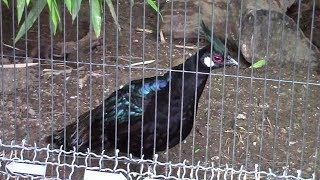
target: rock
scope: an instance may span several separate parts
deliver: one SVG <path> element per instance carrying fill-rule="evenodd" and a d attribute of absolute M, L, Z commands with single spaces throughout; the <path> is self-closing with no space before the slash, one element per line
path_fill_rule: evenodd
<path fill-rule="evenodd" d="M 316 0 L 316 5 L 315 12 L 313 12 L 313 5 L 312 1 L 302 1 L 300 7 L 300 13 L 299 26 L 306 36 L 307 38 L 311 39 L 310 34 L 311 36 L 311 30 L 313 30 L 313 35 L 312 40 L 313 44 L 320 48 L 320 7 L 317 7 L 317 2 L 319 3 L 318 5 L 320 5 L 320 0 L 319 0 L 317 1 Z M 287 15 L 290 17 L 297 23 L 298 18 L 298 11 L 299 5 L 295 4 L 288 10 Z M 312 25 L 312 20 L 314 21 Z"/>
<path fill-rule="evenodd" d="M 262 10 L 258 10 L 248 13 L 243 19 L 241 44 L 241 51 L 246 60 L 253 61 L 254 64 L 258 59 L 264 58 L 268 55 L 270 61 L 280 62 L 280 60 L 291 63 L 295 61 L 301 64 L 309 64 L 309 52 L 310 46 L 309 39 L 305 37 L 303 33 L 300 29 L 296 33 L 297 25 L 291 18 L 276 11 Z M 312 46 L 311 55 L 311 67 L 317 68 L 319 61 L 319 50 L 314 46 Z M 267 54 L 267 40 L 269 40 L 268 54 Z M 270 26 L 269 31 L 270 29 L 270 34 L 268 38 L 268 26 Z M 271 14 L 269 23 L 269 11 Z M 281 56 L 278 54 L 281 53 Z"/>
<path fill-rule="evenodd" d="M 287 9 L 291 7 L 295 2 L 296 0 L 258 0 L 244 0 L 243 3 L 245 7 L 245 11 L 248 11 L 243 14 L 247 14 L 251 10 L 270 10 L 282 13 L 287 11 Z"/>
<path fill-rule="evenodd" d="M 198 1 L 175 0 L 173 3 L 174 9 L 172 16 L 171 13 L 172 6 L 171 2 L 164 4 L 163 10 L 161 12 L 163 16 L 163 22 L 161 28 L 163 31 L 165 36 L 168 37 L 171 35 L 171 29 L 173 30 L 172 33 L 172 38 L 177 39 L 182 39 L 185 37 L 189 39 L 197 38 L 198 33 L 199 21 L 198 23 L 199 13 L 199 8 Z M 185 6 L 187 6 L 186 10 Z M 186 16 L 185 18 L 185 14 L 186 12 Z"/>
<path fill-rule="evenodd" d="M 36 80 L 35 73 L 29 72 L 28 76 L 30 76 L 27 79 L 26 74 L 26 68 L 2 68 L 0 65 L 0 90 L 1 94 L 3 91 L 5 94 L 9 94 L 12 93 L 17 90 L 24 90 L 26 87 L 28 81 L 28 86 L 32 86 L 33 82 Z M 29 70 L 31 69 L 30 67 Z"/>

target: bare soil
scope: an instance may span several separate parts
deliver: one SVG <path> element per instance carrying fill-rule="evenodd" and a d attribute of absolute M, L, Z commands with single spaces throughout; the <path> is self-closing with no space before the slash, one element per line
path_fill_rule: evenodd
<path fill-rule="evenodd" d="M 201 98 L 196 123 L 193 131 L 185 141 L 168 152 L 160 153 L 160 160 L 176 163 L 186 160 L 188 164 L 209 163 L 213 162 L 217 166 L 233 165 L 237 170 L 243 164 L 247 170 L 254 170 L 254 165 L 259 164 L 261 170 L 267 171 L 270 167 L 275 173 L 282 174 L 282 170 L 288 170 L 288 174 L 296 174 L 296 170 L 301 169 L 303 177 L 310 177 L 312 173 L 320 174 L 320 156 L 315 152 L 319 151 L 320 105 L 319 99 L 320 85 L 320 77 L 316 72 L 308 71 L 308 65 L 295 64 L 269 63 L 265 69 L 251 69 L 243 64 L 238 68 L 231 68 L 214 71 Z M 147 6 L 145 13 L 148 16 L 144 18 L 143 3 L 137 3 L 133 8 L 132 24 L 130 24 L 130 10 L 128 2 L 122 0 L 119 4 L 119 21 L 122 29 L 119 34 L 116 30 L 111 16 L 107 12 L 105 28 L 105 37 L 100 45 L 88 52 L 79 52 L 79 60 L 70 58 L 66 67 L 63 61 L 49 61 L 45 64 L 27 68 L 25 72 L 32 81 L 26 81 L 23 87 L 17 86 L 13 92 L 2 92 L 0 96 L 0 139 L 6 143 L 13 141 L 19 144 L 25 138 L 29 144 L 37 143 L 44 146 L 42 139 L 56 129 L 76 120 L 77 116 L 98 105 L 111 93 L 131 80 L 163 74 L 169 68 L 182 62 L 182 58 L 190 56 L 196 50 L 178 48 L 174 45 L 183 45 L 183 41 L 170 40 L 170 37 L 166 37 L 167 43 L 161 44 L 155 33 L 141 32 L 135 29 L 144 27 L 157 32 L 157 15 Z M 41 42 L 50 42 L 50 37 L 46 14 L 41 18 L 40 31 Z M 67 19 L 66 26 L 66 41 L 76 41 L 76 24 Z M 2 21 L 8 28 L 2 27 L 3 33 L 3 43 L 12 44 L 12 31 L 9 20 Z M 28 49 L 39 42 L 37 25 L 28 34 Z M 79 23 L 79 39 L 88 33 L 89 24 L 84 20 Z M 155 61 L 144 66 L 130 66 L 130 64 L 151 60 Z M 63 41 L 62 33 L 54 38 L 54 43 Z M 20 49 L 25 49 L 25 41 L 21 40 L 17 45 Z M 46 69 L 63 70 L 53 74 L 43 71 Z M 10 54 L 12 49 L 4 48 L 4 54 Z M 198 44 L 191 41 L 187 45 L 193 46 Z M 17 57 L 18 62 L 23 61 Z M 12 13 L 4 10 L 4 13 Z"/>

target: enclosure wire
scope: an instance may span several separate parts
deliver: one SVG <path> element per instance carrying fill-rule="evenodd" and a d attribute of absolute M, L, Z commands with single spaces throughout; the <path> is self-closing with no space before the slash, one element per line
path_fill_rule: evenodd
<path fill-rule="evenodd" d="M 30 96 L 29 91 L 29 76 L 30 70 L 28 64 L 30 62 L 26 61 L 26 75 L 25 79 L 26 85 L 25 83 L 26 91 L 26 109 L 26 122 L 29 123 L 30 121 L 29 117 L 30 107 L 29 100 Z M 27 59 L 28 43 L 27 44 L 28 36 L 27 29 L 25 26 L 25 50 L 26 50 L 24 54 L 25 54 L 25 58 Z M 30 129 L 28 125 L 27 124 L 25 128 L 26 134 L 26 138 L 29 139 L 30 137 Z M 24 11 L 25 17 L 27 17 L 27 6 L 25 6 Z M 23 0 L 25 3 L 26 4 L 26 0 Z"/>
<path fill-rule="evenodd" d="M 37 123 L 40 124 L 41 124 L 42 114 L 42 102 L 41 87 L 42 89 L 41 82 L 41 63 L 40 59 L 41 59 L 40 55 L 41 39 L 41 22 L 40 13 L 37 18 L 37 44 L 38 54 L 37 61 L 39 62 L 37 67 L 38 73 L 38 78 L 37 76 L 38 84 L 38 106 Z M 37 133 L 38 139 L 41 139 L 42 133 Z M 39 6 L 38 4 L 38 8 L 39 10 Z"/>
<path fill-rule="evenodd" d="M 50 75 L 51 78 L 50 79 L 51 81 L 50 82 L 51 102 L 51 136 L 54 137 L 53 135 L 54 135 L 55 124 L 58 122 L 54 120 L 54 93 L 54 81 L 53 70 Z M 52 71 L 54 66 L 53 54 L 54 36 L 54 32 L 53 34 L 51 27 L 50 30 L 50 67 Z M 53 26 L 52 21 L 51 19 L 49 22 L 51 26 Z M 63 144 L 65 148 L 65 145 L 66 143 L 64 138 L 64 140 Z M 51 140 L 51 144 L 53 144 L 53 137 Z M 56 172 L 59 172 L 57 168 L 56 167 Z M 57 177 L 59 174 L 60 173 L 57 173 Z M 51 3 L 53 3 L 52 1 Z M 65 135 L 64 136 L 65 138 Z"/>
<path fill-rule="evenodd" d="M 250 77 L 243 75 L 239 75 L 239 76 L 225 73 L 227 74 L 224 75 L 226 77 L 236 78 L 238 77 L 242 79 L 248 79 L 259 80 L 263 81 L 266 79 L 263 77 Z M 113 64 L 107 64 L 104 66 L 110 67 L 127 68 L 136 69 L 134 70 L 142 69 L 142 67 L 140 66 L 131 66 L 131 67 L 128 65 L 119 65 L 117 66 Z M 280 82 L 283 83 L 288 83 L 293 84 L 291 83 L 302 85 L 306 85 L 307 83 L 299 80 L 280 79 Z M 213 73 L 215 72 L 208 73 L 202 72 L 198 72 L 198 74 L 210 74 L 213 76 L 222 77 L 223 75 L 222 73 Z M 158 68 L 158 71 L 169 71 L 169 70 L 173 72 L 184 72 L 181 70 L 177 70 L 165 68 Z M 318 79 L 317 81 L 311 82 L 308 83 L 310 85 L 316 86 L 320 86 L 320 82 Z M 275 79 L 276 78 L 268 78 L 265 80 L 273 82 L 279 82 L 279 78 Z M 60 60 L 56 60 L 52 59 L 52 62 L 58 63 L 62 63 L 64 62 Z M 145 67 L 145 70 L 156 70 L 156 68 L 149 67 Z M 99 66 L 103 66 L 103 64 L 101 63 L 92 63 L 92 65 Z M 91 63 L 81 62 L 80 63 L 80 64 L 84 65 L 88 65 Z M 185 73 L 196 73 L 193 71 L 189 71 L 185 70 Z M 12 58 L 14 56 L 7 55 L 3 55 L 4 57 L 8 57 Z M 67 63 L 74 64 L 75 64 L 75 62 L 69 62 Z M 108 57 L 117 57 L 115 56 L 105 56 Z M 15 57 L 19 57 L 21 56 L 17 56 Z M 44 59 L 40 60 L 43 61 L 43 60 Z"/>
<path fill-rule="evenodd" d="M 295 107 L 295 85 L 296 84 L 292 83 L 291 88 L 291 96 L 290 117 L 288 133 L 287 149 L 286 158 L 286 167 L 288 168 L 290 165 L 290 153 L 291 141 L 292 137 L 291 134 L 294 122 L 295 122 L 296 117 L 293 116 Z M 299 40 L 300 34 L 300 30 L 299 26 L 300 22 L 301 4 L 301 0 L 299 0 L 298 5 L 298 13 L 296 27 L 296 37 L 295 42 L 296 46 L 294 56 L 293 76 L 292 78 L 293 80 L 294 81 L 296 77 L 297 59 L 297 54 L 298 48 L 300 44 Z"/>
<path fill-rule="evenodd" d="M 17 98 L 17 77 L 16 60 L 16 44 L 14 40 L 16 35 L 15 28 L 15 11 L 12 11 L 12 30 L 13 48 L 13 57 L 14 73 L 13 77 L 14 83 L 14 117 L 14 126 L 15 130 L 14 135 L 14 139 L 17 140 L 18 133 L 17 116 Z M 12 1 L 12 7 L 10 8 L 14 9 L 15 5 L 15 3 L 16 2 Z"/>
<path fill-rule="evenodd" d="M 239 72 L 240 68 L 238 66 L 236 74 L 236 82 L 235 101 L 235 108 L 234 117 L 233 132 L 234 130 L 233 137 L 233 143 L 232 148 L 233 146 L 232 155 L 232 167 L 235 167 L 236 163 L 236 141 L 237 143 L 236 136 L 238 131 L 237 130 L 237 117 L 239 109 L 239 96 L 240 92 L 239 87 L 240 87 L 239 82 Z M 240 13 L 239 21 L 238 36 L 238 47 L 242 46 L 241 45 L 242 31 L 242 14 L 244 13 Z M 238 48 L 237 55 L 237 60 L 239 63 L 240 59 L 240 52 L 241 54 L 240 48 Z M 243 0 L 241 0 L 240 5 L 240 12 L 243 12 Z"/>
<path fill-rule="evenodd" d="M 107 148 L 104 143 L 105 141 L 105 110 L 104 112 L 105 106 L 105 98 L 107 98 L 105 95 L 106 81 L 105 77 L 106 71 L 105 65 L 106 63 L 106 50 L 107 52 L 106 43 L 106 5 L 106 1 L 103 1 L 103 11 L 102 16 L 103 14 L 102 27 L 102 48 L 103 49 L 102 51 L 103 55 L 102 60 L 103 64 L 102 75 L 103 73 L 102 81 L 103 79 L 102 88 L 102 110 L 103 108 L 102 115 L 102 123 L 101 127 L 102 132 L 101 139 L 101 151 L 105 150 Z"/>
<path fill-rule="evenodd" d="M 284 60 L 283 53 L 284 52 L 283 47 L 284 43 L 285 27 L 285 21 L 286 15 L 283 11 L 282 15 L 282 19 L 281 36 L 279 51 L 279 59 L 280 59 L 278 68 L 279 66 L 278 79 L 274 81 L 276 82 L 276 81 L 278 82 L 277 89 L 278 89 L 277 92 L 276 109 L 279 109 L 280 107 L 280 101 L 281 97 L 280 94 L 282 85 L 281 87 L 281 85 L 284 81 L 282 80 L 283 72 L 283 68 L 282 68 Z M 278 141 L 277 140 L 279 129 L 279 115 L 280 117 L 279 111 L 276 111 L 275 120 L 274 131 L 273 135 L 274 139 L 273 141 L 272 164 L 272 169 L 275 170 L 275 169 L 276 163 L 275 165 L 276 159 L 277 150 L 278 144 L 277 146 Z"/>
<path fill-rule="evenodd" d="M 5 104 L 5 100 L 4 102 L 5 97 L 4 86 L 4 71 L 2 70 L 0 70 L 1 88 L 1 94 L 2 98 L 0 98 L 4 101 L 0 101 L 0 103 L 2 106 L 1 118 L 2 119 L 6 118 L 4 116 L 5 109 L 6 111 Z M 2 3 L 0 3 L 0 37 L 3 37 L 3 19 L 2 12 L 3 8 L 2 7 Z M 0 41 L 1 59 L 5 58 L 4 57 L 3 42 L 3 38 L 0 38 Z M 0 122 L 1 127 L 3 127 L 3 121 L 1 120 Z M 3 131 L 0 136 L 1 137 L 5 137 Z M 3 59 L 1 62 L 1 63 L 2 68 L 4 64 Z"/>
<path fill-rule="evenodd" d="M 118 109 L 119 87 L 119 31 L 117 27 L 116 32 L 116 64 L 115 68 L 116 74 L 115 72 L 115 77 L 116 101 L 115 112 L 116 116 L 115 117 L 115 139 L 114 146 L 115 144 L 114 150 L 115 155 L 118 142 L 116 141 L 118 138 L 118 119 L 117 115 L 119 110 Z M 119 0 L 117 0 L 116 3 L 116 18 L 118 24 L 119 22 Z M 130 146 L 130 133 L 128 133 L 128 143 L 127 148 L 128 156 L 129 158 Z M 130 126 L 128 123 L 128 132 L 130 132 Z"/>
<path fill-rule="evenodd" d="M 265 124 L 266 118 L 269 118 L 266 115 L 266 106 L 269 101 L 267 101 L 268 91 L 267 92 L 268 87 L 267 80 L 268 74 L 267 67 L 264 67 L 264 79 L 263 92 L 262 109 L 261 131 L 260 146 L 259 155 L 259 168 L 263 168 L 262 160 L 263 156 L 264 135 L 265 128 Z M 269 61 L 269 55 L 270 37 L 271 18 L 271 0 L 268 0 L 268 9 L 269 7 L 268 14 L 268 19 L 267 36 L 266 53 L 265 58 L 266 56 L 267 61 Z M 271 126 L 270 128 L 272 128 Z"/>
<path fill-rule="evenodd" d="M 128 158 L 129 156 L 129 151 L 130 137 L 131 125 L 130 127 L 131 121 L 131 115 L 130 117 L 131 112 L 132 94 L 132 89 L 131 91 L 132 85 L 132 71 L 131 67 L 132 61 L 132 35 L 133 29 L 132 31 L 133 22 L 133 18 L 132 20 L 133 14 L 133 3 L 134 2 L 130 1 L 130 7 L 129 29 L 129 69 L 128 67 L 129 75 L 129 94 L 129 100 L 128 117 Z"/>
<path fill-rule="evenodd" d="M 143 30 L 142 34 L 143 38 L 142 40 L 143 44 L 142 49 L 142 61 L 145 62 L 145 46 L 146 42 L 145 38 L 146 18 L 146 0 L 144 0 L 143 7 Z M 144 134 L 144 124 L 145 118 L 144 113 L 142 113 L 141 120 L 141 147 L 140 156 L 142 156 L 144 151 L 143 146 L 144 140 L 143 142 Z M 142 87 L 144 87 L 145 83 L 145 66 L 143 63 L 142 68 Z M 142 92 L 142 104 L 141 102 L 142 108 L 142 112 L 145 112 L 144 102 L 145 96 L 144 92 L 143 94 Z"/>
<path fill-rule="evenodd" d="M 308 126 L 308 122 L 309 118 L 308 117 L 309 111 L 308 107 L 309 103 L 309 92 L 310 88 L 309 84 L 311 71 L 311 58 L 312 60 L 311 53 L 312 49 L 313 33 L 313 28 L 311 28 L 310 33 L 309 41 L 308 58 L 309 59 L 308 64 L 307 81 L 306 79 L 307 84 L 304 86 L 303 86 L 305 91 L 304 100 L 304 114 L 302 115 L 303 117 L 303 128 L 302 143 L 302 147 L 300 161 L 300 169 L 302 169 L 305 162 L 304 157 L 306 149 L 306 137 L 307 131 L 306 133 Z M 313 0 L 312 13 L 311 18 L 311 27 L 314 27 L 315 6 L 315 1 Z"/>
<path fill-rule="evenodd" d="M 245 162 L 245 166 L 247 169 L 250 164 L 251 166 L 251 161 L 250 163 L 251 157 L 251 152 L 249 151 L 250 147 L 250 133 L 248 132 L 252 132 L 251 129 L 252 129 L 253 113 L 255 113 L 253 107 L 253 91 L 254 87 L 253 82 L 253 68 L 251 68 L 250 83 L 249 90 L 249 106 L 250 110 L 252 110 L 249 114 L 248 120 L 247 121 L 248 125 L 246 133 L 246 155 Z M 254 62 L 255 49 L 256 35 L 256 21 L 257 1 L 255 1 L 254 4 L 253 15 L 254 13 L 253 21 L 254 25 L 253 26 L 252 45 L 252 51 L 251 64 L 255 63 Z"/>
<path fill-rule="evenodd" d="M 166 148 L 166 152 L 165 150 L 166 156 L 166 160 L 168 163 L 169 159 L 169 143 L 170 123 L 170 118 L 171 100 L 171 89 L 172 87 L 171 80 L 169 82 L 168 102 L 168 106 L 167 123 L 167 128 L 166 133 L 167 131 Z M 173 45 L 173 7 L 174 1 L 171 1 L 171 10 L 170 33 L 170 38 L 169 55 L 169 77 L 171 78 L 172 76 L 172 65 Z M 165 170 L 167 176 L 169 175 L 167 171 L 168 170 L 167 166 Z"/>
<path fill-rule="evenodd" d="M 117 151 L 115 156 L 110 156 L 103 154 L 99 155 L 89 151 L 85 153 L 73 151 L 66 151 L 62 148 L 58 149 L 50 149 L 48 144 L 46 148 L 37 147 L 36 143 L 32 146 L 27 146 L 23 141 L 21 145 L 16 145 L 13 141 L 9 144 L 3 144 L 0 139 L 0 148 L 6 151 L 7 156 L 0 157 L 0 160 L 6 163 L 14 162 L 23 163 L 28 163 L 40 165 L 47 165 L 56 166 L 57 172 L 61 166 L 62 167 L 84 168 L 89 170 L 122 173 L 129 175 L 130 177 L 139 175 L 143 176 L 148 175 L 148 172 L 139 172 L 141 173 L 129 172 L 120 168 L 115 170 L 108 168 L 102 168 L 100 163 L 99 167 L 88 166 L 89 157 L 99 160 L 111 160 L 117 162 L 124 162 L 140 164 L 148 164 L 152 163 L 159 167 L 169 166 L 170 170 L 174 168 L 183 167 L 184 174 L 188 170 L 194 170 L 197 176 L 199 172 L 207 171 L 212 173 L 211 179 L 214 177 L 220 177 L 227 180 L 231 175 L 231 179 L 235 175 L 240 179 L 259 177 L 264 177 L 274 179 L 293 179 L 302 180 L 309 179 L 307 180 L 315 179 L 315 174 L 310 175 L 309 178 L 305 178 L 301 177 L 301 171 L 297 171 L 296 175 L 290 174 L 276 174 L 269 169 L 269 171 L 260 171 L 257 164 L 251 170 L 245 169 L 243 165 L 239 169 L 230 168 L 228 164 L 227 164 L 222 167 L 216 167 L 212 162 L 210 167 L 203 167 L 200 161 L 195 165 L 188 165 L 185 160 L 181 163 L 160 162 L 155 156 L 155 160 L 134 159 L 123 156 L 118 156 L 119 151 Z M 81 157 L 85 160 L 84 164 L 75 164 L 73 159 L 71 164 L 61 162 L 60 160 L 61 156 L 69 156 L 74 159 L 77 157 Z M 7 170 L 4 174 L 10 177 L 39 179 L 39 177 L 35 177 L 31 175 L 27 175 L 15 173 L 9 173 Z M 161 174 L 153 174 L 153 178 L 168 179 L 166 178 L 177 179 L 181 179 L 171 175 L 168 177 Z M 29 151 L 34 154 L 32 161 L 24 157 L 25 151 Z M 42 151 L 46 154 L 45 160 L 36 160 Z M 49 160 L 50 154 L 57 154 L 58 156 L 56 160 Z M 55 179 L 61 179 L 58 175 Z M 184 179 L 195 179 L 190 177 Z"/>
<path fill-rule="evenodd" d="M 79 38 L 79 18 L 80 14 L 75 18 L 76 32 L 76 50 L 77 48 L 76 55 L 76 75 L 77 79 L 76 92 L 76 128 L 75 132 L 76 134 L 76 142 L 77 142 L 75 147 L 77 151 L 79 148 L 79 122 L 80 110 L 79 112 L 80 104 L 80 92 L 79 88 L 80 80 L 80 74 L 79 67 L 80 69 L 79 58 Z M 79 162 L 79 158 L 76 159 L 77 165 Z M 75 2 L 78 3 L 78 1 Z M 86 74 L 85 75 L 86 77 Z"/>
<path fill-rule="evenodd" d="M 197 103 L 198 99 L 197 98 L 197 93 L 198 75 L 200 74 L 198 70 L 199 64 L 199 58 L 200 60 L 199 53 L 199 49 L 197 49 L 196 62 L 196 70 L 194 72 L 196 77 L 195 78 L 195 88 L 194 99 L 193 120 L 193 126 L 195 127 L 196 125 L 196 121 Z M 194 129 L 193 127 L 192 134 L 192 153 L 191 164 L 194 165 L 195 163 L 195 145 L 196 147 L 195 140 L 195 128 Z M 197 47 L 199 47 L 200 41 L 200 28 L 198 28 L 197 33 Z M 198 27 L 200 27 L 200 17 L 198 17 Z M 201 13 L 201 9 L 199 5 L 198 10 L 199 15 Z"/>
<path fill-rule="evenodd" d="M 160 13 L 157 13 L 157 18 L 156 41 L 156 54 L 155 61 L 156 59 L 155 65 L 156 73 L 155 71 L 155 76 L 156 82 L 158 81 L 159 77 L 158 71 L 159 61 L 159 47 L 160 49 L 159 42 L 159 36 L 161 32 L 160 31 Z M 157 154 L 156 153 L 156 149 L 157 135 L 157 119 L 158 99 L 158 91 L 155 91 L 155 106 L 154 121 L 155 125 L 154 132 L 153 137 L 154 135 L 153 150 L 153 155 Z M 157 0 L 158 6 L 158 11 L 160 11 L 159 7 L 160 1 L 161 0 Z"/>
<path fill-rule="evenodd" d="M 220 118 L 219 129 L 219 150 L 218 155 L 219 153 L 219 158 L 218 163 L 220 167 L 221 164 L 222 156 L 224 153 L 223 149 L 222 151 L 222 147 L 223 131 L 223 126 L 225 103 L 225 98 L 226 80 L 226 75 L 225 77 L 226 71 L 226 64 L 224 64 L 222 79 L 222 87 L 221 106 Z M 224 61 L 226 60 L 227 54 L 227 50 L 228 32 L 229 11 L 229 8 L 230 0 L 227 1 L 226 12 L 226 20 L 225 25 L 224 44 L 225 48 L 224 57 Z"/>
<path fill-rule="evenodd" d="M 317 129 L 316 139 L 315 146 L 315 150 L 314 157 L 315 155 L 314 162 L 314 172 L 318 172 L 317 175 L 318 177 L 319 175 L 320 159 L 319 153 L 320 149 L 320 108 L 318 111 L 318 124 L 316 129 Z"/>
<path fill-rule="evenodd" d="M 178 160 L 179 164 L 181 162 L 182 154 L 182 145 L 183 141 L 182 137 L 183 123 L 183 115 L 184 107 L 183 109 L 184 102 L 184 98 L 185 76 L 185 67 L 186 51 L 185 47 L 186 43 L 186 32 L 187 14 L 187 1 L 185 1 L 184 4 L 184 24 L 183 29 L 184 27 L 183 38 L 183 47 L 184 45 L 182 57 L 184 61 L 182 64 L 182 77 L 181 94 L 181 99 L 180 112 L 180 116 L 179 141 L 180 142 L 178 146 L 179 146 L 179 151 Z M 177 173 L 178 177 L 180 177 L 180 173 Z M 180 169 L 177 171 L 180 172 Z"/>
<path fill-rule="evenodd" d="M 64 59 L 63 66 L 63 79 L 64 77 L 63 86 L 63 110 L 64 128 L 65 129 L 64 132 L 65 133 L 64 135 L 65 143 L 66 141 L 65 148 L 67 145 L 67 140 L 66 142 L 67 136 L 67 116 L 66 117 L 67 111 L 67 98 L 68 100 L 67 93 L 67 84 L 68 78 L 67 80 L 66 65 L 66 60 L 67 62 L 66 56 L 63 56 L 63 61 Z M 63 52 L 66 52 L 66 24 L 67 26 L 66 19 L 66 5 L 67 4 L 63 3 L 63 40 Z M 63 172 L 63 178 L 66 178 L 67 174 L 65 169 Z M 66 158 L 65 155 L 63 161 L 66 162 Z M 53 3 L 53 1 L 51 2 Z M 53 4 L 51 5 L 53 6 Z"/>
<path fill-rule="evenodd" d="M 207 109 L 206 134 L 205 154 L 205 157 L 204 164 L 206 168 L 209 163 L 208 161 L 209 149 L 209 144 L 211 124 L 211 101 L 212 95 L 211 97 L 212 81 L 212 77 L 210 72 L 208 79 L 209 79 L 208 87 L 208 104 Z M 213 36 L 215 19 L 215 0 L 212 3 L 212 9 L 211 24 L 211 28 L 210 41 L 213 42 Z M 210 43 L 210 55 L 212 59 L 213 57 L 213 43 Z M 207 172 L 205 172 L 204 176 L 205 180 L 207 176 Z"/>

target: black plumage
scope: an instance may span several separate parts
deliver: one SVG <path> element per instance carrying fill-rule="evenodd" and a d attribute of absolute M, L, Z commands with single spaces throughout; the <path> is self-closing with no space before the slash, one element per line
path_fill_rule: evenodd
<path fill-rule="evenodd" d="M 104 150 L 114 149 L 116 140 L 117 148 L 122 152 L 130 152 L 135 156 L 139 157 L 143 154 L 147 158 L 152 158 L 154 151 L 156 152 L 165 150 L 167 146 L 167 129 L 169 123 L 169 138 L 168 147 L 172 148 L 186 138 L 192 129 L 193 125 L 195 109 L 197 110 L 199 99 L 205 86 L 210 71 L 224 66 L 237 65 L 237 62 L 228 55 L 224 59 L 224 55 L 215 51 L 215 47 L 213 45 L 211 57 L 211 45 L 207 45 L 197 53 L 186 60 L 185 63 L 172 68 L 173 71 L 165 73 L 163 76 L 144 78 L 144 84 L 142 79 L 133 81 L 116 92 L 112 93 L 104 102 L 104 109 L 102 104 L 91 111 L 91 127 L 90 124 L 90 110 L 78 117 L 78 127 L 76 121 L 65 128 L 54 132 L 53 136 L 47 137 L 47 143 L 53 143 L 54 147 L 59 147 L 65 145 L 64 149 L 69 150 L 76 146 L 78 151 L 86 151 L 91 144 L 91 150 L 101 152 L 102 142 L 104 146 Z M 102 139 L 103 123 L 104 121 L 104 142 Z M 115 129 L 117 123 L 117 139 L 115 139 Z M 180 140 L 180 129 L 182 129 L 182 136 Z M 183 64 L 185 72 L 182 74 Z M 171 83 L 171 89 L 169 93 L 170 85 Z M 157 93 L 157 99 L 155 98 Z"/>

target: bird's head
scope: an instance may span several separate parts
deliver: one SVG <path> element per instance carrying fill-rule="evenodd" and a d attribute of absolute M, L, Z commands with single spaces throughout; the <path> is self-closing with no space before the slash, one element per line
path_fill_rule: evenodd
<path fill-rule="evenodd" d="M 201 50 L 207 50 L 203 52 L 200 51 L 199 55 L 200 55 L 199 59 L 203 67 L 204 66 L 206 68 L 215 69 L 220 68 L 226 66 L 238 66 L 238 62 L 234 59 L 228 54 L 225 57 L 224 55 L 213 50 L 211 55 L 210 46 L 212 45 L 209 45 L 205 47 Z"/>
<path fill-rule="evenodd" d="M 208 45 L 200 50 L 199 53 L 200 57 L 199 57 L 201 62 L 204 66 L 209 68 L 214 69 L 226 66 L 238 66 L 238 62 L 231 57 L 227 49 L 218 37 L 214 36 L 216 35 L 210 31 L 203 21 L 202 20 L 201 27 L 203 32 L 207 40 L 208 41 L 212 43 L 212 45 Z"/>

